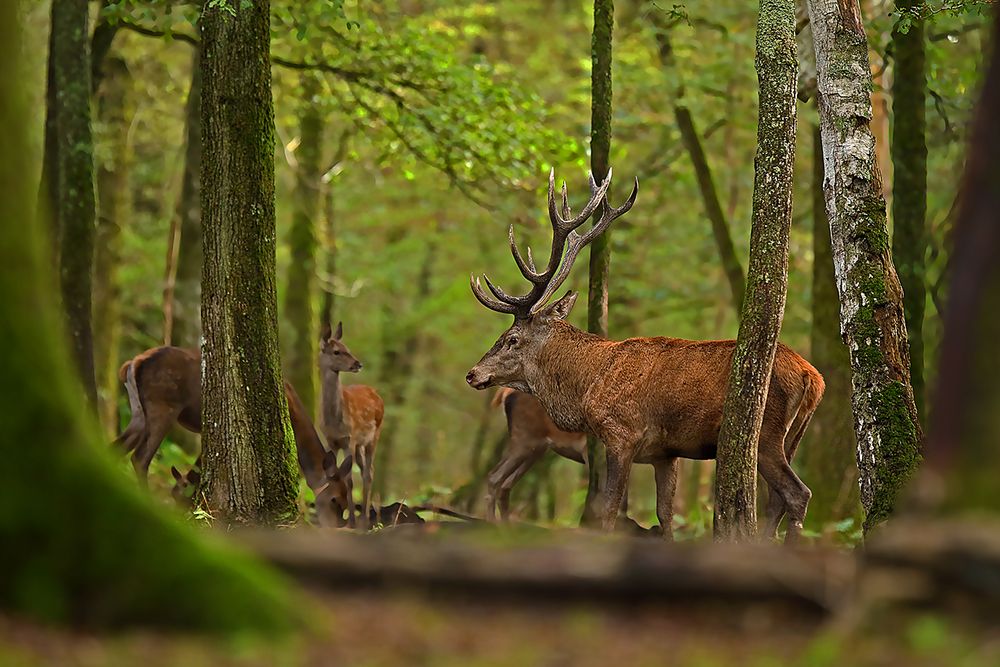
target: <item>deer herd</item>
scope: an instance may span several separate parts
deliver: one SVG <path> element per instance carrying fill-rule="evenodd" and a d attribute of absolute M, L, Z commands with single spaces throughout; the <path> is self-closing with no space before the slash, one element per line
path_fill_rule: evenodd
<path fill-rule="evenodd" d="M 471 278 L 472 293 L 485 308 L 513 317 L 513 322 L 465 377 L 468 385 L 477 390 L 500 387 L 492 405 L 505 408 L 509 435 L 508 446 L 487 477 L 486 512 L 488 520 L 509 519 L 511 488 L 549 451 L 587 465 L 586 435 L 596 437 L 606 449 L 607 469 L 600 520 L 604 530 L 614 529 L 626 493 L 632 464 L 643 463 L 654 466 L 657 516 L 663 536 L 670 540 L 679 459 L 714 459 L 735 340 L 697 341 L 663 337 L 632 338 L 615 342 L 577 329 L 566 321 L 578 297 L 572 291 L 549 303 L 568 276 L 580 251 L 632 208 L 638 194 L 638 179 L 624 204 L 615 208 L 606 201 L 612 173 L 599 185 L 590 179 L 591 197 L 576 216 L 571 213 L 565 183 L 557 205 L 554 176 L 550 171 L 547 205 L 553 236 L 546 265 L 538 270 L 530 250 L 522 256 L 510 226 L 509 243 L 514 262 L 531 287 L 526 294 L 509 294 L 484 276 L 486 290 L 478 278 Z M 320 435 L 291 383 L 284 384 L 300 469 L 315 498 L 316 519 L 321 526 L 369 528 L 373 523 L 419 520 L 414 509 L 398 503 L 383 508 L 373 507 L 372 487 L 375 455 L 384 416 L 384 403 L 374 388 L 362 384 L 341 385 L 340 372 L 356 373 L 363 367 L 344 342 L 341 325 L 322 332 L 318 363 L 321 382 Z M 769 488 L 765 536 L 773 538 L 783 517 L 788 516 L 786 540 L 795 540 L 801 530 L 811 492 L 789 465 L 824 392 L 824 378 L 801 356 L 780 343 L 774 361 L 758 445 L 758 471 Z M 144 483 L 152 459 L 173 424 L 198 433 L 201 428 L 201 356 L 198 350 L 157 346 L 123 363 L 119 374 L 127 392 L 132 419 L 116 441 L 130 454 L 137 477 Z M 176 499 L 191 502 L 186 491 L 200 482 L 197 468 L 184 474 L 174 469 Z M 361 505 L 353 500 L 353 468 L 356 463 L 362 478 Z M 582 234 L 577 230 L 593 216 L 594 224 Z"/>

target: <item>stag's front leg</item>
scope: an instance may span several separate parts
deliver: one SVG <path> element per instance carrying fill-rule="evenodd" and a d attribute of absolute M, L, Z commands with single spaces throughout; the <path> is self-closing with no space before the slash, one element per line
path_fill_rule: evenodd
<path fill-rule="evenodd" d="M 673 541 L 672 529 L 673 509 L 679 461 L 676 457 L 653 463 L 655 474 L 656 494 L 657 506 L 656 504 L 657 517 L 660 525 L 663 538 L 668 541 Z"/>
<path fill-rule="evenodd" d="M 623 501 L 628 488 L 628 482 L 634 455 L 632 447 L 615 447 L 607 446 L 607 477 L 605 493 L 605 504 L 602 519 L 602 529 L 609 532 L 613 530 Z"/>

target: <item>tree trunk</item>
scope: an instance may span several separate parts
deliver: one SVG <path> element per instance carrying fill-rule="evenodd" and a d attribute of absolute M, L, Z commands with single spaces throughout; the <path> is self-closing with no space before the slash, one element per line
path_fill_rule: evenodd
<path fill-rule="evenodd" d="M 928 448 L 928 473 L 936 482 L 934 492 L 943 495 L 944 509 L 952 512 L 987 511 L 996 514 L 1000 509 L 1000 497 L 996 492 L 997 472 L 1000 468 L 1000 451 L 996 448 L 1000 437 L 1000 386 L 997 382 L 1000 364 L 995 345 L 1000 338 L 1000 264 L 995 260 L 1000 249 L 1000 170 L 995 159 L 1000 152 L 1000 128 L 996 121 L 1000 111 L 1000 15 L 994 12 L 991 62 L 986 66 L 983 90 L 973 120 L 954 233 L 949 294 Z"/>
<path fill-rule="evenodd" d="M 121 262 L 121 230 L 129 218 L 129 147 L 128 136 L 133 114 L 131 96 L 132 80 L 125 61 L 115 58 L 104 61 L 102 81 L 97 92 L 99 131 L 105 149 L 100 160 L 97 173 L 98 191 L 98 218 L 94 267 L 94 355 L 98 386 L 99 416 L 106 433 L 115 434 L 118 429 L 118 397 L 120 384 L 117 375 L 119 361 L 120 317 L 120 284 L 117 270 Z"/>
<path fill-rule="evenodd" d="M 800 448 L 799 465 L 814 494 L 809 504 L 809 517 L 815 527 L 858 514 L 857 466 L 855 462 L 856 445 L 851 418 L 850 356 L 840 335 L 839 306 L 830 237 L 830 229 L 826 215 L 823 188 L 823 165 L 822 146 L 819 127 L 813 125 L 813 271 L 812 294 L 811 361 L 824 377 L 826 388 L 823 398 L 812 419 L 806 436 L 807 442 Z"/>
<path fill-rule="evenodd" d="M 913 12 L 914 18 L 905 34 L 895 27 L 892 34 L 894 66 L 892 89 L 894 122 L 891 147 L 893 170 L 892 218 L 893 222 L 892 256 L 897 268 L 903 293 L 903 303 L 910 349 L 910 376 L 918 417 L 924 414 L 923 322 L 926 298 L 926 273 L 925 260 L 927 248 L 926 214 L 927 200 L 927 156 L 925 114 L 926 80 L 925 67 L 924 23 L 919 15 L 925 5 L 921 0 L 898 0 L 897 10 Z"/>
<path fill-rule="evenodd" d="M 595 181 L 599 186 L 608 175 L 612 126 L 612 47 L 614 15 L 614 0 L 594 0 L 594 26 L 592 38 L 591 169 Z M 608 337 L 608 286 L 611 252 L 609 231 L 605 231 L 591 242 L 589 262 L 588 307 L 588 331 L 603 337 Z M 587 495 L 581 523 L 590 524 L 597 521 L 601 481 L 605 466 L 605 452 L 595 437 L 588 436 L 588 473 Z"/>
<path fill-rule="evenodd" d="M 317 232 L 321 193 L 321 174 L 322 119 L 314 98 L 319 92 L 319 80 L 314 73 L 304 73 L 301 80 L 302 94 L 300 116 L 300 140 L 296 153 L 294 205 L 289 240 L 291 254 L 285 294 L 284 313 L 288 328 L 284 343 L 284 356 L 287 378 L 297 390 L 303 403 L 311 409 L 316 405 L 317 357 L 316 341 L 319 333 L 313 301 L 316 270 Z"/>
<path fill-rule="evenodd" d="M 793 176 L 795 151 L 797 74 L 794 6 L 792 0 L 762 0 L 758 17 L 755 64 L 759 83 L 759 113 L 748 284 L 723 412 L 722 424 L 719 436 L 714 523 L 716 541 L 746 541 L 756 538 L 756 481 L 757 447 L 786 298 L 789 232 L 791 223 Z"/>
<path fill-rule="evenodd" d="M 96 206 L 95 202 L 93 145 L 91 129 L 91 96 L 88 19 L 88 4 L 86 0 L 57 0 L 53 3 L 52 22 L 52 51 L 50 58 L 54 71 L 56 111 L 55 116 L 58 146 L 55 164 L 58 182 L 54 212 L 59 233 L 59 265 L 61 294 L 66 327 L 71 343 L 72 355 L 87 399 L 96 410 L 96 388 L 91 317 L 91 284 L 94 250 Z"/>
<path fill-rule="evenodd" d="M 871 81 L 867 45 L 857 0 L 808 0 L 816 54 L 818 92 L 824 160 L 824 191 L 830 227 L 834 262 L 841 303 L 841 329 L 850 351 L 852 371 L 852 401 L 856 436 L 861 500 L 866 512 L 865 531 L 884 521 L 892 512 L 898 492 L 906 483 L 919 463 L 921 435 L 909 377 L 909 355 L 902 304 L 902 291 L 891 259 L 879 170 L 876 163 L 874 139 L 868 125 L 872 114 L 870 98 Z"/>
<path fill-rule="evenodd" d="M 736 253 L 729 227 L 721 206 L 711 170 L 690 110 L 683 104 L 683 88 L 674 92 L 674 115 L 686 150 L 692 162 L 702 197 L 705 212 L 709 219 L 722 266 L 727 278 L 737 318 L 741 313 L 745 290 L 745 279 L 740 261 Z M 656 24 L 656 37 L 660 62 L 664 68 L 674 67 L 672 47 L 662 13 L 654 10 L 651 15 Z"/>
<path fill-rule="evenodd" d="M 204 248 L 202 299 L 203 344 L 203 488 L 206 506 L 218 520 L 239 523 L 279 523 L 295 518 L 297 481 L 287 404 L 283 394 L 278 347 L 275 272 L 274 131 L 269 58 L 269 0 L 252 0 L 242 3 L 233 15 L 210 0 L 206 0 L 202 15 L 202 55 L 203 93 L 202 225 Z"/>
<path fill-rule="evenodd" d="M 58 272 L 60 234 L 57 211 L 59 195 L 58 166 L 58 127 L 56 116 L 58 107 L 56 75 L 55 76 L 56 62 L 53 56 L 57 53 L 55 24 L 54 17 L 58 4 L 53 0 L 51 13 L 46 72 L 46 107 L 44 125 L 43 150 L 40 181 L 35 212 L 36 218 L 44 223 L 50 247 L 50 253 L 53 266 Z"/>
<path fill-rule="evenodd" d="M 0 368 L 0 433 L 0 452 L 7 463 L 0 467 L 0 486 L 4 494 L 4 510 L 0 515 L 4 547 L 0 552 L 0 606 L 7 612 L 52 622 L 91 626 L 164 626 L 212 632 L 256 632 L 293 631 L 305 618 L 284 584 L 242 554 L 203 542 L 200 537 L 153 506 L 97 451 L 102 443 L 93 418 L 84 410 L 60 328 L 60 319 L 53 295 L 55 278 L 44 239 L 46 222 L 32 217 L 28 98 L 20 87 L 26 49 L 18 37 L 19 2 L 2 2 L 0 6 L 0 146 L 0 220 L 25 223 L 0 225 L 0 346 L 7 352 Z M 76 57 L 85 67 L 89 63 L 77 53 Z"/>
<path fill-rule="evenodd" d="M 173 284 L 171 342 L 175 345 L 186 347 L 198 347 L 201 334 L 200 308 L 201 294 L 201 272 L 203 259 L 201 213 L 201 175 L 202 132 L 201 123 L 202 71 L 199 62 L 199 54 L 196 47 L 193 56 L 190 85 L 185 114 L 185 129 L 186 141 L 184 170 L 180 197 L 175 214 L 179 231 L 176 266 Z"/>

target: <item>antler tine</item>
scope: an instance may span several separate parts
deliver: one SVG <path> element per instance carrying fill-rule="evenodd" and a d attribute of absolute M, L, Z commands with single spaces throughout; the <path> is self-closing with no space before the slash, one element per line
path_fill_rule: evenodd
<path fill-rule="evenodd" d="M 518 249 L 515 239 L 513 225 L 509 226 L 509 241 L 511 252 L 516 263 L 523 276 L 532 283 L 544 282 L 545 276 L 537 273 L 531 253 L 530 246 L 527 250 L 527 262 L 523 259 Z"/>
<path fill-rule="evenodd" d="M 568 245 L 565 256 L 557 272 L 548 283 L 540 298 L 532 305 L 530 313 L 533 314 L 541 309 L 567 278 L 580 251 L 590 243 L 597 236 L 608 228 L 613 221 L 630 210 L 636 200 L 638 191 L 638 178 L 636 178 L 633 190 L 628 198 L 620 207 L 616 208 L 606 205 L 601 218 L 592 228 L 582 235 L 574 231 L 569 234 Z M 609 178 L 605 181 L 605 185 L 610 179 L 610 168 Z"/>
<path fill-rule="evenodd" d="M 533 303 L 532 298 L 533 290 L 527 295 L 521 296 L 509 295 L 499 287 L 493 284 L 488 277 L 484 273 L 484 278 L 488 288 L 496 298 L 503 302 L 514 306 L 523 307 L 529 306 Z"/>
<path fill-rule="evenodd" d="M 596 191 L 592 192 L 591 198 L 577 216 L 568 220 L 563 218 L 557 210 L 554 193 L 554 170 L 550 171 L 550 175 L 548 195 L 548 209 L 551 222 L 554 232 L 554 241 L 560 234 L 563 239 L 574 229 L 583 224 L 590 216 L 603 199 L 611 182 L 611 169 L 609 168 L 607 176 Z"/>
<path fill-rule="evenodd" d="M 470 274 L 470 285 L 474 295 L 481 304 L 489 309 L 499 313 L 515 315 L 519 313 L 522 309 L 512 304 L 500 302 L 492 298 L 484 292 L 477 278 L 472 274 Z"/>
<path fill-rule="evenodd" d="M 571 209 L 568 202 L 567 186 L 564 179 L 561 191 L 562 199 L 562 216 L 569 219 L 572 215 Z M 591 181 L 593 184 L 593 179 L 591 174 Z"/>

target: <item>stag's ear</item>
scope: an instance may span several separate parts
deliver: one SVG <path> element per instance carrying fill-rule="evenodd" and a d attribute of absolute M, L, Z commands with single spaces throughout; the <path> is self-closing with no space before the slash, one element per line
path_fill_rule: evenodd
<path fill-rule="evenodd" d="M 320 342 L 324 343 L 330 338 L 331 332 L 331 327 L 329 322 L 325 322 L 321 325 L 320 336 Z"/>
<path fill-rule="evenodd" d="M 333 451 L 326 451 L 323 460 L 323 470 L 327 477 L 335 477 L 337 473 L 337 468 L 336 453 Z"/>
<path fill-rule="evenodd" d="M 343 480 L 347 480 L 351 479 L 352 468 L 353 464 L 353 456 L 348 452 L 338 471 L 338 476 Z"/>
<path fill-rule="evenodd" d="M 338 340 L 342 340 L 343 330 L 342 321 L 337 323 L 338 324 L 333 336 L 334 339 Z"/>
<path fill-rule="evenodd" d="M 572 291 L 568 291 L 562 298 L 539 311 L 537 315 L 541 320 L 564 320 L 568 317 L 576 302 L 578 294 Z"/>

